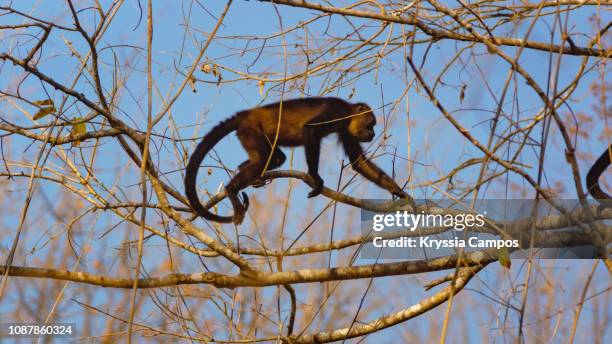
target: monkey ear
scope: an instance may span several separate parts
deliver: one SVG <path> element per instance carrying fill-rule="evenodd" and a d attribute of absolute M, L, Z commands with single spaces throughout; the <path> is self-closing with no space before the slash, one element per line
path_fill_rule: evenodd
<path fill-rule="evenodd" d="M 356 112 L 359 113 L 364 113 L 370 110 L 369 106 L 367 104 L 363 103 L 357 103 L 355 107 Z"/>

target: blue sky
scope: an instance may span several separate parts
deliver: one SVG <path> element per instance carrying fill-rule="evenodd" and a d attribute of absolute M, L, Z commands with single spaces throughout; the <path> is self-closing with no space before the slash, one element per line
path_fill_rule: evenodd
<path fill-rule="evenodd" d="M 382 106 L 398 99 L 414 76 L 404 62 L 402 48 L 380 60 L 380 69 L 363 74 L 355 83 L 348 78 L 343 86 L 325 94 L 366 102 L 376 109 L 379 119 L 387 118 L 389 139 L 376 162 L 391 174 L 392 154 L 397 149 L 395 178 L 403 183 L 408 179 L 408 155 L 414 164 L 410 182 L 415 184 L 437 179 L 467 159 L 483 157 L 443 117 L 420 90 L 410 89 L 398 107 Z M 221 1 L 196 3 L 168 1 L 155 3 L 154 64 L 153 73 L 156 86 L 164 97 L 175 92 L 183 77 L 174 72 L 187 70 L 225 4 Z M 203 61 L 253 73 L 283 73 L 285 62 L 282 56 L 283 37 L 270 38 L 260 57 L 261 40 L 247 41 L 249 36 L 271 36 L 279 32 L 281 24 L 273 5 L 254 1 L 235 1 Z M 473 56 L 465 55 L 465 66 L 451 66 L 435 94 L 476 138 L 486 143 L 496 102 L 509 69 L 507 64 L 488 53 L 483 46 L 475 46 Z M 118 111 L 127 123 L 142 130 L 146 128 L 146 85 L 143 48 L 146 26 L 145 17 L 138 26 L 138 3 L 128 0 L 99 44 L 114 46 L 101 52 L 104 86 L 111 87 L 114 53 L 127 71 L 128 64 L 137 68 L 126 77 L 128 92 L 121 92 Z M 265 83 L 266 98 L 262 97 L 258 82 L 242 80 L 220 85 L 198 82 L 195 93 L 187 88 L 172 108 L 172 116 L 183 138 L 202 135 L 216 123 L 239 110 L 278 100 L 281 84 Z M 500 297 L 495 291 L 507 292 L 523 281 L 525 269 L 518 260 L 510 273 L 494 264 L 481 273 L 462 294 L 462 298 L 498 309 L 505 309 L 488 299 Z M 574 291 L 584 283 L 583 273 L 590 270 L 592 261 L 548 261 L 543 264 L 555 286 L 560 286 L 555 303 L 560 309 L 576 302 Z M 70 80 L 74 73 L 75 57 L 70 55 L 64 40 L 70 41 L 77 50 L 84 50 L 84 42 L 75 34 L 54 32 L 45 51 L 47 58 L 40 68 L 60 81 Z M 111 183 L 119 177 L 130 198 L 137 199 L 139 174 L 120 169 L 129 161 L 116 144 L 109 141 L 96 163 L 101 180 Z M 559 182 L 567 187 L 561 197 L 576 198 L 568 164 L 564 160 L 562 141 L 553 124 L 545 166 L 547 187 Z M 381 307 L 385 314 L 417 301 L 425 295 L 420 286 L 438 274 L 423 275 L 379 279 L 367 298 L 375 299 L 387 289 L 406 284 L 413 285 L 404 297 Z M 503 109 L 507 115 L 524 119 L 532 117 L 542 108 L 542 102 L 521 78 L 516 78 L 517 98 L 508 97 Z M 443 40 L 429 49 L 423 73 L 430 85 L 442 68 L 463 45 Z M 558 57 L 526 49 L 519 60 L 545 90 L 550 67 L 554 70 Z M 574 113 L 592 114 L 593 106 L 598 100 L 589 89 L 590 84 L 601 77 L 598 67 L 589 71 L 568 103 Z M 63 1 L 20 2 L 15 6 L 67 26 L 72 24 Z M 182 191 L 182 168 L 171 146 L 163 140 L 155 140 L 155 158 L 164 163 L 167 180 Z M 310 44 L 321 44 L 323 31 L 341 38 L 354 30 L 345 19 L 334 15 L 309 25 Z M 300 211 L 307 206 L 305 195 L 309 190 L 301 183 L 294 183 L 296 187 L 292 194 L 288 235 L 300 233 L 304 226 Z M 325 141 L 321 170 L 325 180 L 337 181 L 342 154 L 331 137 Z M 237 166 L 245 157 L 234 137 L 227 137 L 216 151 L 229 167 Z M 357 213 L 346 206 L 339 206 L 340 227 L 334 238 L 359 234 Z M 578 139 L 578 152 L 598 155 L 606 143 L 598 136 L 604 125 L 598 124 L 590 131 L 591 137 Z M 426 334 L 430 321 L 442 321 L 444 306 L 391 331 L 410 331 L 415 328 Z M 490 309 L 463 313 L 474 335 L 483 327 L 494 327 Z M 314 11 L 278 6 L 284 29 L 313 16 Z M 588 17 L 594 13 L 593 7 L 571 13 L 567 26 L 578 32 L 592 32 Z M 564 86 L 573 78 L 580 62 L 579 57 L 563 56 L 557 84 Z M 481 198 L 521 197 L 520 193 L 507 187 L 507 179 L 481 191 Z M 389 198 L 388 193 L 362 181 L 348 189 L 354 196 Z M 321 95 L 329 80 L 322 76 L 303 81 L 308 95 Z M 13 123 L 32 124 L 7 102 L 0 102 L 0 112 Z M 288 74 L 302 71 L 300 47 L 289 45 Z M 33 155 L 39 146 L 28 147 L 29 142 L 15 140 L 10 147 L 11 156 Z M 536 177 L 538 150 L 529 148 L 521 155 L 520 162 L 530 166 L 529 173 Z M 45 99 L 41 85 L 30 77 L 21 86 L 35 99 Z M 358 33 L 368 37 L 379 28 L 369 20 L 351 18 L 352 26 L 365 25 Z M 13 82 L 20 70 L 4 65 L 0 88 L 4 89 Z M 610 284 L 600 263 L 591 291 L 601 291 Z M 547 26 L 539 23 L 530 36 L 532 40 L 548 42 L 550 35 Z M 200 179 L 212 190 L 228 178 L 224 172 Z M 441 197 L 432 187 L 412 189 L 416 197 Z M 117 218 L 103 216 L 93 230 L 99 232 L 117 222 Z M 464 171 L 455 182 L 474 182 L 478 167 Z M 124 240 L 124 231 L 110 233 L 106 242 L 111 248 Z M 52 199 L 61 194 L 57 187 L 41 182 L 41 190 Z M 587 334 L 592 313 L 588 304 L 579 323 Z M 298 30 L 284 37 L 287 41 L 304 43 L 303 30 Z M 295 169 L 305 170 L 302 149 L 295 150 Z M 83 78 L 76 88 L 93 99 L 93 90 Z M 66 110 L 67 117 L 86 114 L 86 109 L 79 105 Z M 414 60 L 420 64 L 427 47 L 421 45 L 414 48 Z M 260 201 L 266 197 L 263 189 L 248 189 L 249 196 Z M 166 117 L 155 129 L 156 134 L 170 134 Z M 40 234 L 29 230 L 24 247 L 34 245 Z M 287 181 L 276 181 L 267 188 L 284 193 Z M 527 27 L 521 26 L 504 32 L 521 38 Z M 0 52 L 12 47 L 13 40 L 0 39 Z M 2 220 L 5 228 L 14 227 L 17 218 L 10 216 Z M 146 263 L 151 268 L 161 259 L 151 252 Z M 327 200 L 320 196 L 314 202 L 315 209 L 322 210 Z M 223 81 L 236 79 L 237 75 L 222 69 Z M 529 188 L 517 175 L 509 175 L 509 181 Z M 198 71 L 195 76 L 200 80 L 214 81 L 213 77 Z M 465 101 L 460 102 L 458 89 L 467 84 Z M 335 252 L 331 263 L 346 262 Z M 190 32 L 185 36 L 185 18 L 190 18 Z M 93 16 L 83 14 L 83 22 L 91 25 Z M 580 160 L 583 177 L 588 167 L 587 161 Z M 59 92 L 46 88 L 53 98 L 59 100 Z M 384 40 L 392 29 L 386 29 L 377 40 Z M 103 291 L 96 299 L 101 302 L 109 295 Z M 157 97 L 154 102 L 154 112 L 162 106 Z M 190 152 L 196 142 L 183 142 Z M 13 238 L 3 238 L 2 245 L 7 247 Z M 577 36 L 576 45 L 584 45 L 584 38 Z M 393 25 L 393 33 L 401 32 L 402 26 Z M 562 107 L 560 113 L 567 116 L 570 108 Z M 43 220 L 32 217 L 29 223 L 33 225 Z M 507 120 L 502 120 L 499 127 L 510 127 Z M 410 153 L 407 145 L 408 129 L 411 137 Z M 531 136 L 540 138 L 540 126 Z M 290 92 L 287 97 L 303 96 L 297 92 Z M 513 56 L 517 49 L 503 48 Z M 327 54 L 321 60 L 333 59 L 334 54 Z M 150 243 L 162 248 L 160 240 Z M 194 263 L 194 272 L 201 267 Z M 460 338 L 448 338 L 460 343 Z M 384 127 L 379 123 L 377 133 Z"/>

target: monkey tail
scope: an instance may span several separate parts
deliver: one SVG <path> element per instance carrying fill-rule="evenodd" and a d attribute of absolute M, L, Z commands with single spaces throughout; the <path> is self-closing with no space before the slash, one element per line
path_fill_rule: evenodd
<path fill-rule="evenodd" d="M 233 223 L 233 216 L 222 216 L 214 214 L 209 211 L 201 204 L 196 191 L 196 178 L 201 163 L 209 151 L 222 139 L 230 133 L 236 130 L 238 126 L 238 114 L 221 122 L 205 135 L 201 142 L 197 145 L 189 160 L 186 170 L 185 183 L 185 190 L 188 201 L 197 214 L 209 220 L 221 223 Z M 248 199 L 243 192 L 245 208 L 248 207 Z"/>
<path fill-rule="evenodd" d="M 586 177 L 586 181 L 588 192 L 604 206 L 608 207 L 612 207 L 612 197 L 602 190 L 599 184 L 599 179 L 604 172 L 611 163 L 610 156 L 612 149 L 612 145 L 607 149 L 606 149 L 593 165 L 590 169 Z"/>

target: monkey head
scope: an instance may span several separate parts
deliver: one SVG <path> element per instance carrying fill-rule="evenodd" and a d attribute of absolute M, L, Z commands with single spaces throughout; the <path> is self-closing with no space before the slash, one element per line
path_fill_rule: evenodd
<path fill-rule="evenodd" d="M 361 142 L 371 142 L 375 137 L 374 127 L 376 123 L 376 119 L 371 108 L 366 103 L 357 103 L 352 106 L 352 111 L 349 124 L 348 125 L 348 130 L 349 134 Z"/>

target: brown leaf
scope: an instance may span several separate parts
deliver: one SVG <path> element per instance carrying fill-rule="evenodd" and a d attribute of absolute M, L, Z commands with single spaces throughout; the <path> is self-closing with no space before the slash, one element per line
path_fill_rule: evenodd
<path fill-rule="evenodd" d="M 46 100 L 42 100 L 34 101 L 33 103 L 34 105 L 43 106 L 54 106 L 54 103 L 52 99 L 44 99 Z"/>
<path fill-rule="evenodd" d="M 50 107 L 45 107 L 40 109 L 34 116 L 33 119 L 36 120 L 40 119 L 52 113 L 56 112 L 56 110 L 54 106 L 48 106 Z"/>
<path fill-rule="evenodd" d="M 192 76 L 190 76 L 189 80 L 188 78 L 188 83 L 194 93 L 197 92 L 196 85 L 196 79 Z"/>
<path fill-rule="evenodd" d="M 70 134 L 73 137 L 78 135 L 83 134 L 86 132 L 86 126 L 85 122 L 81 122 L 73 125 Z M 81 141 L 77 140 L 78 141 L 73 141 L 72 146 L 75 147 L 80 145 Z M 80 120 L 82 118 L 78 117 L 74 119 L 76 120 Z"/>
<path fill-rule="evenodd" d="M 264 90 L 265 86 L 265 82 L 263 80 L 259 80 L 258 84 L 259 92 L 260 95 L 263 95 Z"/>
<path fill-rule="evenodd" d="M 497 250 L 498 253 L 498 257 L 500 265 L 508 269 L 512 268 L 511 267 L 511 261 L 508 249 L 506 247 L 502 247 Z"/>
<path fill-rule="evenodd" d="M 201 69 L 201 71 L 207 74 L 211 73 L 212 69 L 210 65 L 211 64 L 206 64 L 202 65 L 200 69 Z"/>

